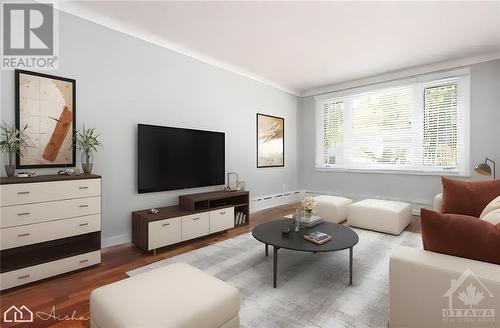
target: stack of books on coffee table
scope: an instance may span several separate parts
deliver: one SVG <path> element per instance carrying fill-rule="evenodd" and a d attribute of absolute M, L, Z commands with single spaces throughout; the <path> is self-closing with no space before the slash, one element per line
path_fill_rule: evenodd
<path fill-rule="evenodd" d="M 299 219 L 299 222 L 301 226 L 306 227 L 312 227 L 324 221 L 323 220 L 323 219 L 317 216 L 312 216 L 310 217 L 303 217 Z"/>
<path fill-rule="evenodd" d="M 312 242 L 318 245 L 320 245 L 332 240 L 332 236 L 322 232 L 318 231 L 315 231 L 304 235 L 304 239 Z"/>

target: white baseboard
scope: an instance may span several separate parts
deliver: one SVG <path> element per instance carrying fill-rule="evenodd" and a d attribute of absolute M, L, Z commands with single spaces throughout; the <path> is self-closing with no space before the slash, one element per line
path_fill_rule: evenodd
<path fill-rule="evenodd" d="M 304 198 L 305 192 L 304 190 L 294 190 L 296 191 L 291 191 L 262 196 L 257 197 L 251 200 L 250 212 L 253 213 L 268 208 L 277 206 L 296 202 L 300 201 Z"/>
<path fill-rule="evenodd" d="M 106 237 L 102 239 L 102 248 L 113 246 L 126 243 L 131 241 L 131 235 L 132 234 L 128 233 L 127 234 L 113 235 L 115 236 Z"/>

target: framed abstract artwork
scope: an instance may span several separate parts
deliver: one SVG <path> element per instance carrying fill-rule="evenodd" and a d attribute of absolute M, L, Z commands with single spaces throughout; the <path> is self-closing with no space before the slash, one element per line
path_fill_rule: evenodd
<path fill-rule="evenodd" d="M 17 129 L 27 126 L 26 132 L 30 139 L 30 146 L 22 155 L 17 154 L 16 166 L 18 169 L 31 168 L 72 167 L 76 165 L 75 149 L 72 145 L 76 124 L 76 80 L 22 70 L 15 70 L 15 120 Z"/>
<path fill-rule="evenodd" d="M 284 167 L 284 118 L 277 117 L 258 113 L 257 116 L 257 168 L 272 167 Z"/>

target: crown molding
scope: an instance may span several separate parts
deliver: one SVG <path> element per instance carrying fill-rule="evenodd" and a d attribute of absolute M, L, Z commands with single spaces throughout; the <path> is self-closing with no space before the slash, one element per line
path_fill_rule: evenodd
<path fill-rule="evenodd" d="M 128 35 L 170 50 L 207 64 L 230 72 L 285 92 L 295 96 L 300 96 L 300 92 L 250 72 L 239 66 L 222 61 L 216 59 L 175 43 L 159 37 L 147 31 L 127 26 L 109 17 L 99 15 L 85 8 L 78 7 L 76 2 L 56 0 L 53 7 L 61 11 L 105 27 Z M 42 0 L 37 1 L 42 3 Z"/>
<path fill-rule="evenodd" d="M 343 82 L 309 90 L 300 94 L 301 97 L 318 96 L 334 92 L 343 91 L 362 86 L 385 82 L 406 78 L 418 75 L 425 74 L 462 67 L 483 62 L 500 59 L 500 51 L 496 52 L 490 52 L 456 59 L 452 60 L 433 63 L 395 71 L 371 76 L 369 77 Z"/>

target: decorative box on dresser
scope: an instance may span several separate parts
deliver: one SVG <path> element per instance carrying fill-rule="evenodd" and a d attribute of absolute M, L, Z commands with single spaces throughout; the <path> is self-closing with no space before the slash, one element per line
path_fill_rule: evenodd
<path fill-rule="evenodd" d="M 138 247 L 146 251 L 152 251 L 156 255 L 156 249 L 169 245 L 234 228 L 236 224 L 249 224 L 249 191 L 217 191 L 203 193 L 185 195 L 179 196 L 179 205 L 159 208 L 159 213 L 153 214 L 145 210 L 136 211 L 132 213 L 132 241 Z M 246 216 L 246 221 L 241 223 L 236 222 L 238 212 Z"/>
<path fill-rule="evenodd" d="M 26 178 L 11 178 L 1 177 L 0 182 L 0 291 L 100 263 L 101 259 L 101 176 L 88 174 L 75 176 L 48 175 Z"/>

